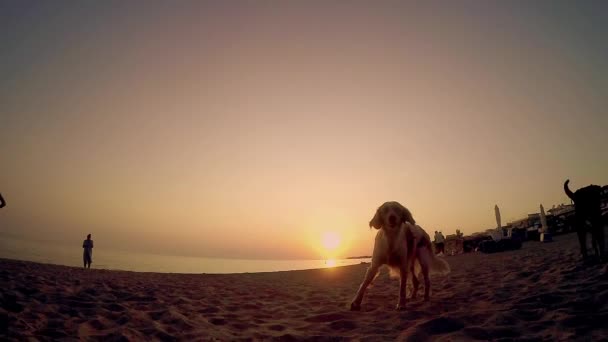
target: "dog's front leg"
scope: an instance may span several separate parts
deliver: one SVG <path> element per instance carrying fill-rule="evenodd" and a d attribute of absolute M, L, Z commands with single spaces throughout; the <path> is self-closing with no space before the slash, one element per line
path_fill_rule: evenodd
<path fill-rule="evenodd" d="M 406 305 L 406 295 L 407 273 L 407 268 L 408 268 L 406 264 L 402 263 L 401 267 L 400 268 L 400 280 L 399 295 L 399 299 L 398 303 L 396 307 L 397 310 L 404 310 Z"/>
<path fill-rule="evenodd" d="M 355 297 L 351 303 L 350 307 L 351 311 L 356 311 L 360 310 L 360 306 L 364 295 L 367 288 L 373 280 L 378 272 L 380 266 L 373 263 L 368 269 L 365 276 L 364 280 L 361 284 Z"/>

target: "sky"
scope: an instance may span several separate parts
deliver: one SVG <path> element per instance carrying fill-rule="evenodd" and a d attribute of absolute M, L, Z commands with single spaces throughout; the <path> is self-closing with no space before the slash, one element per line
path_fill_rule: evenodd
<path fill-rule="evenodd" d="M 608 184 L 608 26 L 606 1 L 313 1 L 294 2 L 230 1 L 85 1 L 79 2 L 1 1 L 0 14 L 0 190 L 9 205 L 0 211 L 0 233 L 77 245 L 91 232 L 97 247 L 181 255 L 245 258 L 313 258 L 370 254 L 375 233 L 367 225 L 380 203 L 395 200 L 407 206 L 427 233 L 439 230 L 448 235 L 460 229 L 467 234 L 495 227 L 494 204 L 500 207 L 504 223 L 561 203 L 569 203 L 561 185 L 569 177 L 573 189 L 592 184 Z"/>

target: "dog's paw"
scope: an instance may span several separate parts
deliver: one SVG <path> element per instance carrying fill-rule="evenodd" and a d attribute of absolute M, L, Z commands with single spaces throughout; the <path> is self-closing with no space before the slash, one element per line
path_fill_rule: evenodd
<path fill-rule="evenodd" d="M 401 311 L 407 310 L 406 309 L 406 308 L 405 304 L 397 304 L 396 306 L 396 310 Z"/>
<path fill-rule="evenodd" d="M 360 311 L 361 309 L 361 307 L 359 303 L 352 302 L 350 306 L 350 310 L 353 311 Z"/>

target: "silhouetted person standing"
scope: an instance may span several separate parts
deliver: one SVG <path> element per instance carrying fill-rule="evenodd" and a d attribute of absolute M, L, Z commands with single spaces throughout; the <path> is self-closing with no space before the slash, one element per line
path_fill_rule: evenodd
<path fill-rule="evenodd" d="M 6 206 L 6 203 L 4 199 L 0 193 L 0 208 L 2 208 Z"/>
<path fill-rule="evenodd" d="M 91 240 L 91 234 L 87 234 L 87 239 L 83 241 L 83 254 L 84 268 L 90 268 L 92 262 L 92 258 L 93 240 Z"/>
<path fill-rule="evenodd" d="M 435 231 L 435 235 L 434 239 L 436 250 L 436 254 L 444 254 L 445 252 L 445 238 L 441 232 Z"/>

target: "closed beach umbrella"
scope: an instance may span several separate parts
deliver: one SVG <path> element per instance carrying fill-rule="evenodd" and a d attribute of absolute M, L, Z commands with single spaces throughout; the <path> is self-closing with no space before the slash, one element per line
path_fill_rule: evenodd
<path fill-rule="evenodd" d="M 503 235 L 501 223 L 501 219 L 499 207 L 495 204 L 495 213 L 497 225 L 496 229 L 491 233 L 491 235 L 494 241 L 498 241 L 502 239 Z"/>
<path fill-rule="evenodd" d="M 501 219 L 499 207 L 496 204 L 495 206 L 495 217 L 496 215 L 497 228 L 501 228 Z"/>
<path fill-rule="evenodd" d="M 543 233 L 548 233 L 548 229 L 546 217 L 543 205 L 541 203 L 540 208 L 540 215 L 541 225 L 541 229 Z"/>

